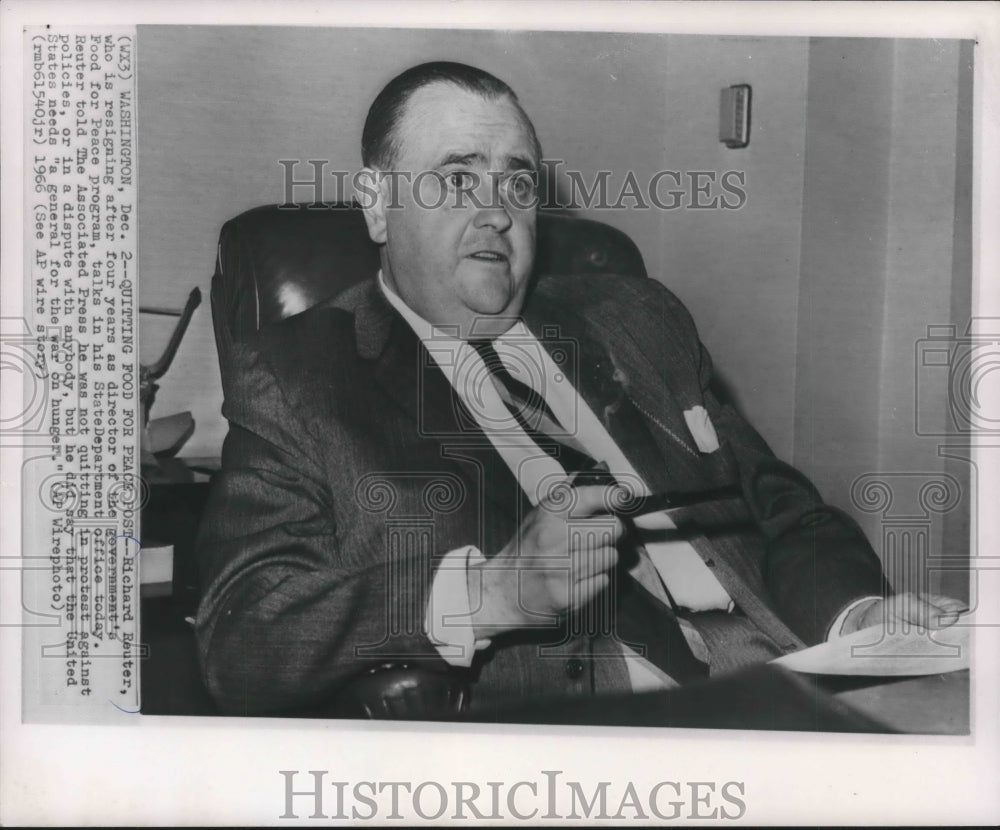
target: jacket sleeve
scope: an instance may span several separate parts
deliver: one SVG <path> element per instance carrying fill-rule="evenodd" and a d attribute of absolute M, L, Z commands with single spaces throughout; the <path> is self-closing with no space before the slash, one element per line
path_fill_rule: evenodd
<path fill-rule="evenodd" d="M 205 684 L 223 711 L 234 714 L 262 714 L 324 703 L 349 677 L 376 663 L 399 658 L 420 659 L 445 667 L 422 627 L 431 575 L 401 562 L 406 579 L 389 573 L 384 551 L 343 550 L 336 509 L 326 483 L 318 440 L 302 423 L 263 356 L 242 345 L 234 358 L 240 365 L 228 385 L 225 412 L 231 426 L 223 448 L 222 469 L 213 483 L 197 546 L 204 590 L 195 628 Z"/>
<path fill-rule="evenodd" d="M 767 544 L 761 570 L 773 607 L 784 623 L 809 646 L 826 640 L 831 626 L 845 608 L 862 597 L 882 596 L 889 591 L 879 559 L 856 522 L 841 510 L 825 503 L 807 476 L 776 458 L 764 439 L 731 405 L 721 405 L 712 390 L 712 360 L 701 342 L 689 312 L 668 290 L 657 289 L 664 318 L 680 329 L 696 369 L 705 407 L 721 441 L 728 444 L 738 463 L 745 500 Z"/>

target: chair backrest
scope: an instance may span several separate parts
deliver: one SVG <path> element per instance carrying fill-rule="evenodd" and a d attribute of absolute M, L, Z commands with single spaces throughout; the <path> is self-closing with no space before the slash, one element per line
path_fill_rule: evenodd
<path fill-rule="evenodd" d="M 361 209 L 355 205 L 339 204 L 313 208 L 304 205 L 284 206 L 268 205 L 251 209 L 226 222 L 221 232 L 212 291 L 212 312 L 224 383 L 228 353 L 233 343 L 244 340 L 263 327 L 300 312 L 376 274 L 379 266 L 378 246 L 370 241 Z M 627 234 L 601 222 L 558 214 L 538 213 L 535 273 L 565 275 L 592 273 L 647 275 L 640 252 Z"/>

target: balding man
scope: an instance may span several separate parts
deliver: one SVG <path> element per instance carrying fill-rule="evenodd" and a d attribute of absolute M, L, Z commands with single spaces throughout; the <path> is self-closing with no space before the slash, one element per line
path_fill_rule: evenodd
<path fill-rule="evenodd" d="M 390 81 L 372 104 L 363 133 L 362 200 L 370 236 L 381 248 L 378 278 L 266 330 L 238 353 L 239 368 L 224 407 L 231 426 L 199 544 L 207 584 L 196 626 L 205 679 L 222 710 L 236 714 L 270 713 L 320 703 L 369 666 L 399 660 L 467 672 L 473 703 L 487 708 L 533 697 L 667 688 L 756 663 L 885 619 L 890 614 L 939 625 L 954 621 L 961 603 L 937 597 L 889 597 L 878 559 L 853 521 L 824 503 L 805 477 L 775 459 L 756 431 L 710 393 L 711 364 L 685 308 L 657 280 L 614 276 L 534 279 L 536 179 L 541 149 L 531 122 L 510 87 L 484 71 L 459 64 L 433 63 L 412 68 Z M 663 493 L 685 507 L 667 512 Z"/>

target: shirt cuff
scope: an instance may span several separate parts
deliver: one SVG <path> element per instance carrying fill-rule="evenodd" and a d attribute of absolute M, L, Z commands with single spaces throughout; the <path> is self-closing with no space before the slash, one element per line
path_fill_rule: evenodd
<path fill-rule="evenodd" d="M 871 596 L 858 599 L 848 605 L 831 624 L 827 637 L 827 641 L 852 633 L 859 630 L 858 621 L 861 617 L 874 603 L 884 598 L 880 596 Z"/>
<path fill-rule="evenodd" d="M 470 668 L 476 652 L 489 646 L 491 641 L 487 639 L 476 639 L 471 619 L 472 609 L 468 576 L 470 568 L 485 561 L 485 556 L 474 546 L 466 546 L 450 551 L 443 557 L 432 584 L 431 593 L 424 621 L 425 632 L 443 659 L 454 667 Z"/>

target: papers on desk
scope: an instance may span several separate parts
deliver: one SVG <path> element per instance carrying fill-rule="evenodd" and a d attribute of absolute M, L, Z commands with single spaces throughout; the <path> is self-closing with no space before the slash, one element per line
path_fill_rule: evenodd
<path fill-rule="evenodd" d="M 965 614 L 954 626 L 935 630 L 921 630 L 912 625 L 906 633 L 898 628 L 893 632 L 885 632 L 881 626 L 871 627 L 774 660 L 774 664 L 801 673 L 836 675 L 907 676 L 939 674 L 967 669 L 970 665 L 970 616 Z"/>
<path fill-rule="evenodd" d="M 155 542 L 148 542 L 143 544 L 140 550 L 139 566 L 140 580 L 140 597 L 146 597 L 170 596 L 172 591 L 174 546 Z"/>

